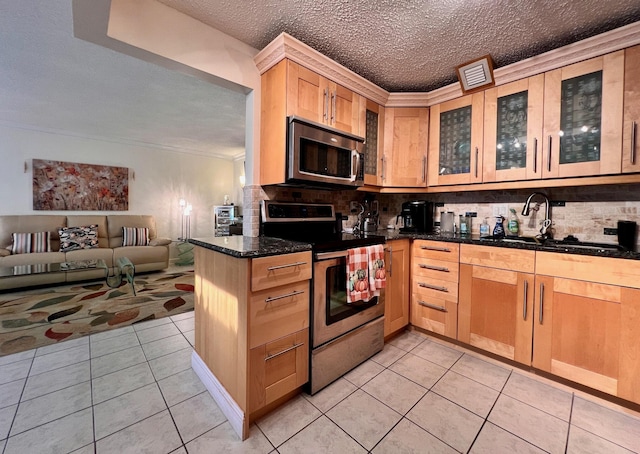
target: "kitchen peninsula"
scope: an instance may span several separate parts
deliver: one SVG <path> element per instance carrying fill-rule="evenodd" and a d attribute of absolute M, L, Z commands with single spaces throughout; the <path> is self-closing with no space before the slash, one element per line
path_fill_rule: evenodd
<path fill-rule="evenodd" d="M 214 398 L 236 432 L 244 441 L 248 436 L 250 422 L 284 400 L 307 382 L 308 366 L 309 293 L 311 274 L 311 245 L 272 238 L 233 236 L 189 239 L 195 246 L 195 349 L 192 359 L 193 368 Z"/>

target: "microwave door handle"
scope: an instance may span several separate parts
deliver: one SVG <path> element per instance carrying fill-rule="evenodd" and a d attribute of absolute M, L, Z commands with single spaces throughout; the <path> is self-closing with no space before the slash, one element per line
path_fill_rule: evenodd
<path fill-rule="evenodd" d="M 355 182 L 357 177 L 358 171 L 360 167 L 360 154 L 356 149 L 352 150 L 352 169 L 351 178 L 350 178 L 352 182 Z M 353 167 L 354 157 L 355 159 L 355 168 Z"/>

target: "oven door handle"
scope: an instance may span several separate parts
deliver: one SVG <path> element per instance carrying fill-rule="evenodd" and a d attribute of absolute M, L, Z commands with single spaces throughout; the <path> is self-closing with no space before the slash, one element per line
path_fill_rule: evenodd
<path fill-rule="evenodd" d="M 327 252 L 323 252 L 315 253 L 315 259 L 316 261 L 327 260 L 331 259 L 347 257 L 348 255 L 348 251 L 346 250 L 340 250 L 342 251 Z M 390 250 L 386 246 L 382 249 L 384 249 L 384 251 Z"/>

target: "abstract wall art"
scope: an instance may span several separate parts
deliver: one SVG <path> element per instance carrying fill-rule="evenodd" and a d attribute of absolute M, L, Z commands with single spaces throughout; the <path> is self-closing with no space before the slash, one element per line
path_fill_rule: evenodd
<path fill-rule="evenodd" d="M 128 180 L 129 169 L 125 167 L 118 167 L 47 160 L 33 159 L 32 167 L 33 171 L 33 210 L 40 210 L 105 211 L 128 211 L 128 195 L 129 191 Z"/>

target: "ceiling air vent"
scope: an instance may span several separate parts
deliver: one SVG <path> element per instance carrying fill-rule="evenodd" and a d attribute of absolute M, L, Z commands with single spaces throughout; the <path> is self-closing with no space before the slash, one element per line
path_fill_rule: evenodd
<path fill-rule="evenodd" d="M 493 67 L 491 57 L 488 55 L 478 59 L 465 63 L 457 67 L 456 69 L 463 94 L 466 94 L 485 89 L 494 85 Z"/>

